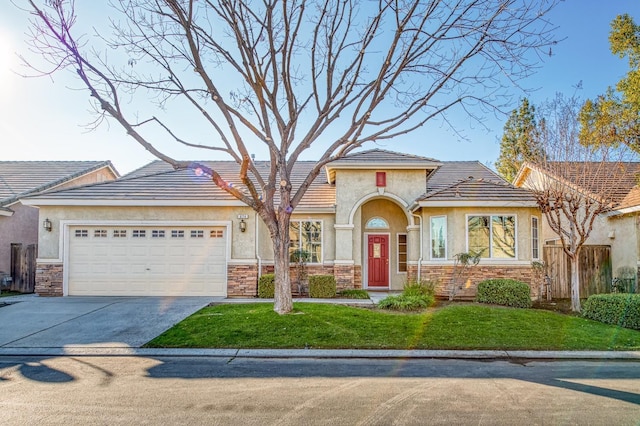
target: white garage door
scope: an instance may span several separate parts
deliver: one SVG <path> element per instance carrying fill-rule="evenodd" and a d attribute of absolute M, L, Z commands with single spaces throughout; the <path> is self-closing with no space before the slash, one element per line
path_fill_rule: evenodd
<path fill-rule="evenodd" d="M 216 227 L 157 227 L 141 226 L 137 227 L 121 226 L 72 226 L 69 235 L 68 278 L 68 295 L 119 295 L 126 296 L 137 295 L 160 296 L 226 296 L 226 228 Z"/>

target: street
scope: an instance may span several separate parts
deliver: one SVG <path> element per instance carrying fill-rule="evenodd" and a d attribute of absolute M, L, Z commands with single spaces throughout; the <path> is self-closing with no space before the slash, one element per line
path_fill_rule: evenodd
<path fill-rule="evenodd" d="M 0 424 L 215 424 L 270 425 L 329 424 L 334 425 L 449 424 L 568 424 L 637 425 L 640 421 L 640 363 L 631 361 L 584 361 L 528 362 L 410 359 L 266 359 L 211 357 L 125 357 L 119 356 L 26 358 L 0 356 Z"/>

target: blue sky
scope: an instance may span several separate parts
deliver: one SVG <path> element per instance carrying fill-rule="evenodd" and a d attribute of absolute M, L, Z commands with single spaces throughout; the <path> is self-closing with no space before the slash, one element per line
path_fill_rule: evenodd
<path fill-rule="evenodd" d="M 68 89 L 80 86 L 67 75 L 61 75 L 50 78 L 25 78 L 15 75 L 11 70 L 21 70 L 15 53 L 28 53 L 25 43 L 28 15 L 5 1 L 0 7 L 0 160 L 111 160 L 121 173 L 126 173 L 155 159 L 115 124 L 89 132 L 82 126 L 92 121 L 86 91 Z M 628 13 L 640 23 L 640 0 L 568 0 L 559 4 L 550 16 L 551 21 L 558 26 L 557 39 L 567 38 L 553 49 L 553 55 L 545 59 L 537 73 L 523 83 L 532 92 L 524 93 L 514 88 L 514 108 L 519 97 L 528 96 L 534 104 L 541 102 L 559 92 L 572 95 L 580 81 L 582 88 L 576 93 L 583 98 L 594 97 L 616 83 L 627 70 L 627 62 L 610 54 L 607 40 L 611 21 L 617 14 Z M 464 116 L 456 116 L 456 128 L 469 140 L 463 140 L 436 121 L 399 143 L 379 145 L 379 148 L 408 152 L 443 160 L 477 160 L 490 165 L 498 158 L 499 143 L 506 116 L 487 117 L 486 124 L 488 131 Z M 208 152 L 183 154 L 190 157 L 178 159 L 209 159 L 214 157 Z"/>

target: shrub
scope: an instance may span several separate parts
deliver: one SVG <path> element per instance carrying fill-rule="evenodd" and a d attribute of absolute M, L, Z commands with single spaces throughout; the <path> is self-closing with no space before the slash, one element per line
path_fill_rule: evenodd
<path fill-rule="evenodd" d="M 506 306 L 524 308 L 529 308 L 532 304 L 530 296 L 530 288 L 526 283 L 511 279 L 491 279 L 483 281 L 478 284 L 476 299 L 477 302 L 501 305 Z"/>
<path fill-rule="evenodd" d="M 334 275 L 315 275 L 309 277 L 309 296 L 312 298 L 332 298 L 336 296 L 336 283 Z"/>
<path fill-rule="evenodd" d="M 378 303 L 378 307 L 382 309 L 386 309 L 402 311 L 416 311 L 428 308 L 429 306 L 433 304 L 435 300 L 433 296 L 421 295 L 422 296 L 414 295 L 398 294 L 400 295 L 392 295 L 385 298 Z"/>
<path fill-rule="evenodd" d="M 415 281 L 409 281 L 404 284 L 403 294 L 407 296 L 433 296 L 435 293 L 435 283 L 428 281 L 423 281 L 419 282 Z"/>
<path fill-rule="evenodd" d="M 584 304 L 582 312 L 583 317 L 608 324 L 617 325 L 621 327 L 640 330 L 640 294 L 619 293 L 617 294 L 600 294 L 590 296 Z"/>
<path fill-rule="evenodd" d="M 366 290 L 358 289 L 345 289 L 338 293 L 340 297 L 355 299 L 369 299 L 369 295 L 367 291 Z"/>
<path fill-rule="evenodd" d="M 274 298 L 275 280 L 275 274 L 264 274 L 259 278 L 258 285 L 258 298 Z"/>

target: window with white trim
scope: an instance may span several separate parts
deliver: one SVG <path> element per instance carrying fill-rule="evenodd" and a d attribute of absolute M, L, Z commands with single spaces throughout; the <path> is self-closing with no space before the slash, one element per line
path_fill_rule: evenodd
<path fill-rule="evenodd" d="M 309 263 L 322 263 L 322 221 L 305 221 L 291 220 L 289 230 L 290 238 L 289 255 L 292 262 L 296 257 L 296 252 L 306 254 Z"/>
<path fill-rule="evenodd" d="M 113 232 L 112 234 L 114 238 L 126 238 L 127 234 L 127 231 L 125 230 L 113 230 Z"/>
<path fill-rule="evenodd" d="M 407 272 L 407 234 L 397 234 L 397 272 L 402 273 Z"/>
<path fill-rule="evenodd" d="M 539 259 L 539 225 L 538 227 L 539 221 L 537 217 L 531 217 L 531 232 L 532 254 L 532 259 Z"/>
<path fill-rule="evenodd" d="M 191 230 L 190 233 L 190 237 L 193 238 L 204 238 L 204 231 L 202 230 Z"/>
<path fill-rule="evenodd" d="M 151 233 L 152 238 L 164 238 L 165 236 L 165 230 L 152 230 L 152 235 Z"/>
<path fill-rule="evenodd" d="M 88 237 L 88 230 L 84 229 L 81 230 L 79 229 L 74 231 L 76 232 L 74 233 L 75 237 L 79 238 L 83 238 Z"/>
<path fill-rule="evenodd" d="M 489 258 L 512 259 L 516 259 L 516 217 L 512 215 L 469 215 L 467 218 L 467 247 L 469 252 L 473 254 L 479 254 L 481 258 Z"/>
<path fill-rule="evenodd" d="M 223 238 L 224 234 L 223 235 L 223 230 L 211 230 L 210 233 L 210 238 Z"/>
<path fill-rule="evenodd" d="M 369 220 L 368 221 L 365 226 L 366 228 L 371 229 L 387 229 L 390 227 L 389 226 L 386 220 L 382 218 L 378 217 L 374 217 Z"/>
<path fill-rule="evenodd" d="M 101 229 L 98 229 L 94 230 L 94 238 L 104 238 L 108 237 L 107 232 L 107 230 Z"/>
<path fill-rule="evenodd" d="M 431 259 L 446 259 L 447 255 L 446 245 L 447 239 L 447 216 L 435 216 L 430 218 L 430 235 Z"/>

